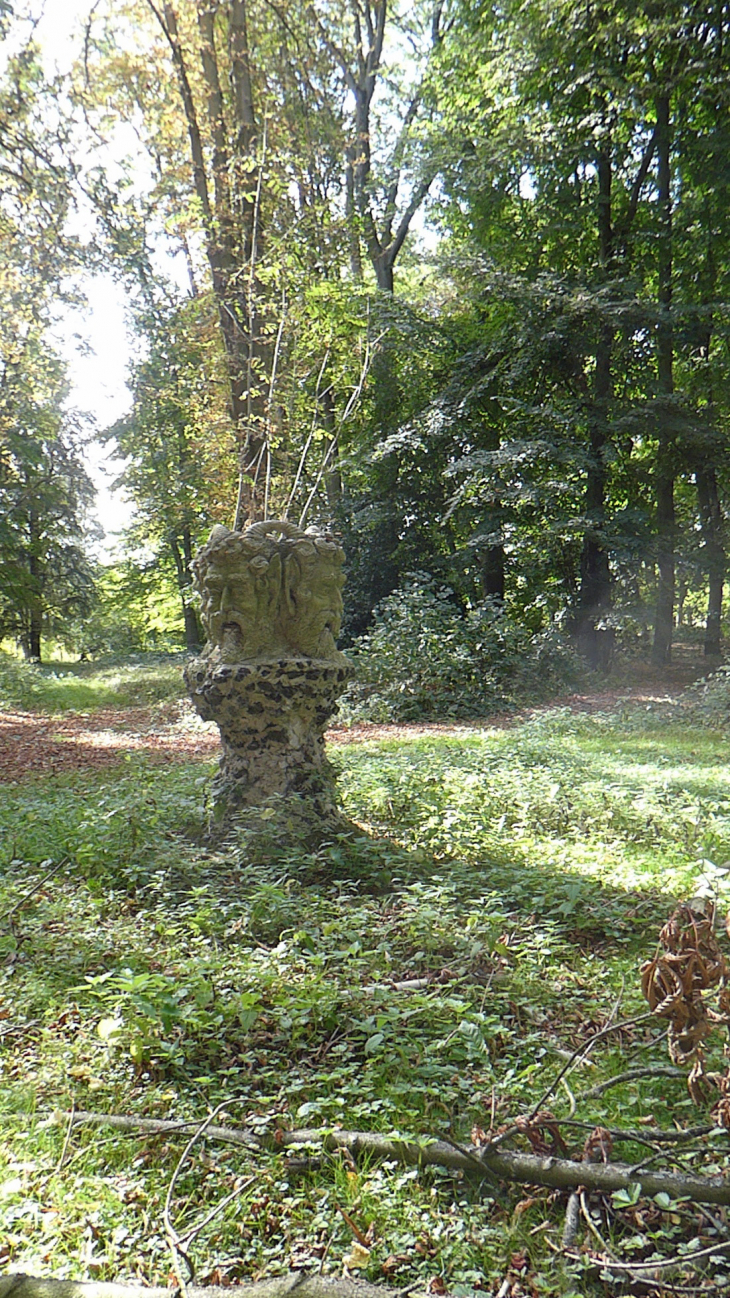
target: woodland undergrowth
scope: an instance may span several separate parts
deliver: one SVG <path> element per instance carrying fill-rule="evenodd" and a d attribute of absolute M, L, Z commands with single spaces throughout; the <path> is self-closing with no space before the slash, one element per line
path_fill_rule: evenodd
<path fill-rule="evenodd" d="M 572 1295 L 621 1292 L 636 1273 L 615 1269 L 668 1261 L 659 1276 L 698 1292 L 730 1285 L 725 1209 L 643 1195 L 640 1179 L 610 1196 L 584 1195 L 572 1237 L 564 1243 L 568 1193 L 481 1180 L 436 1167 L 421 1168 L 321 1151 L 251 1150 L 202 1138 L 183 1159 L 188 1134 L 127 1134 L 69 1123 L 73 1110 L 203 1122 L 215 1110 L 217 1122 L 267 1134 L 292 1128 L 349 1129 L 468 1144 L 513 1126 L 541 1098 L 555 1120 L 510 1137 L 512 1149 L 545 1147 L 578 1159 L 596 1127 L 635 1134 L 613 1144 L 614 1159 L 708 1176 L 724 1168 L 729 1141 L 711 1114 L 718 1094 L 690 1095 L 685 1069 L 667 1056 L 666 1020 L 651 1014 L 641 992 L 640 968 L 656 951 L 657 934 L 681 898 L 712 897 L 722 912 L 730 902 L 730 792 L 722 740 L 715 731 L 629 705 L 613 713 L 577 716 L 559 709 L 507 728 L 348 747 L 336 754 L 345 809 L 357 827 L 313 853 L 245 835 L 211 852 L 202 838 L 203 801 L 211 766 L 201 762 L 161 769 L 134 755 L 112 772 L 59 776 L 0 787 L 0 1120 L 0 1258 L 7 1269 L 82 1278 L 172 1282 L 170 1231 L 183 1243 L 198 1282 L 225 1283 L 305 1268 L 340 1275 L 345 1268 L 394 1287 L 413 1285 L 437 1294 Z M 724 1027 L 705 1041 L 704 1074 L 724 1072 Z M 662 1145 L 652 1134 L 686 1129 L 705 1133 Z M 664 1279 L 642 1279 L 641 1292 L 663 1292 Z"/>

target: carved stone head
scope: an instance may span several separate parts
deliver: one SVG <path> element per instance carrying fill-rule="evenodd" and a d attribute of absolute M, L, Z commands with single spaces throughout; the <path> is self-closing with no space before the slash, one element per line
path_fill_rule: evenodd
<path fill-rule="evenodd" d="M 316 658 L 331 658 L 337 655 L 336 640 L 340 630 L 343 609 L 342 590 L 345 580 L 342 570 L 344 551 L 333 539 L 312 529 L 303 537 L 287 542 L 284 563 L 282 623 L 287 642 L 304 654 Z"/>
<path fill-rule="evenodd" d="M 276 543 L 265 536 L 252 536 L 216 527 L 194 562 L 196 584 L 201 596 L 201 617 L 211 645 L 219 649 L 222 662 L 236 662 L 259 657 L 279 656 L 286 649 L 280 630 L 278 613 L 282 580 L 282 562 Z"/>
<path fill-rule="evenodd" d="M 313 527 L 304 532 L 292 523 L 273 521 L 251 524 L 243 534 L 217 526 L 193 563 L 196 587 L 201 597 L 201 615 L 212 650 L 226 663 L 295 655 L 328 659 L 337 657 L 336 639 L 341 625 L 344 552 L 332 536 Z"/>

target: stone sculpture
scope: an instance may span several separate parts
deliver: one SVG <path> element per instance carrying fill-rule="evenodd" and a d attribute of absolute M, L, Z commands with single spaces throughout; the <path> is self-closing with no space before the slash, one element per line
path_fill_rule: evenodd
<path fill-rule="evenodd" d="M 324 751 L 324 730 L 351 672 L 351 665 L 335 644 L 341 625 L 344 551 L 332 535 L 314 527 L 304 531 L 288 522 L 274 520 L 250 525 L 243 533 L 217 526 L 193 563 L 208 643 L 202 656 L 190 662 L 184 675 L 199 715 L 218 723 L 223 749 L 220 768 L 211 792 L 211 828 L 223 829 L 241 810 L 260 807 L 273 797 L 299 796 L 314 822 L 330 822 L 337 816 L 334 778 Z"/>

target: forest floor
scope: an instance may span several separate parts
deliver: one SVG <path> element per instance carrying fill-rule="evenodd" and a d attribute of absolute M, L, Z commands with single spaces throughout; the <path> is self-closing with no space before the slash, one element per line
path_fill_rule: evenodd
<path fill-rule="evenodd" d="M 151 762 L 167 763 L 216 758 L 220 741 L 215 724 L 200 721 L 186 697 L 144 706 L 112 706 L 79 712 L 40 713 L 26 710 L 0 710 L 0 779 L 8 784 L 32 776 L 72 772 L 78 769 L 105 769 L 118 763 L 128 753 L 143 752 Z M 659 670 L 647 663 L 635 662 L 623 668 L 617 678 L 601 677 L 590 688 L 557 697 L 546 704 L 467 722 L 402 724 L 334 724 L 326 737 L 333 745 L 434 736 L 508 726 L 554 708 L 566 708 L 575 713 L 607 711 L 625 702 L 651 707 L 670 703 L 708 670 L 706 661 L 695 651 L 679 650 L 672 666 Z"/>
<path fill-rule="evenodd" d="M 681 899 L 705 897 L 730 910 L 730 785 L 725 694 L 692 710 L 678 697 L 708 666 L 684 652 L 666 674 L 633 663 L 598 685 L 536 707 L 465 724 L 336 727 L 330 732 L 349 829 L 321 845 L 244 830 L 218 845 L 205 837 L 205 791 L 218 740 L 180 697 L 180 659 L 36 668 L 1 663 L 0 764 L 0 1270 L 66 1278 L 173 1284 L 184 1257 L 200 1283 L 228 1284 L 298 1272 L 335 1277 L 356 1272 L 374 1283 L 451 1298 L 603 1298 L 638 1291 L 650 1298 L 671 1293 L 715 1293 L 730 1288 L 730 1193 L 709 1210 L 675 1187 L 651 1191 L 642 1169 L 708 1178 L 725 1172 L 730 1158 L 727 992 L 730 963 L 697 910 L 684 927 L 693 1014 L 707 1010 L 701 1051 L 667 1052 L 667 1018 L 650 1013 L 640 979 L 657 951 L 657 936 Z M 385 1157 L 324 1147 L 337 1129 L 465 1150 L 470 1173 L 485 1142 L 498 1137 L 512 1157 L 555 1153 L 584 1165 L 595 1153 L 632 1169 L 624 1188 L 575 1196 L 540 1184 L 494 1183 L 440 1166 L 404 1166 L 395 1143 Z M 220 1142 L 211 1121 L 254 1132 L 253 1147 Z M 288 1157 L 296 1133 L 306 1141 L 306 1157 Z M 698 989 L 699 970 L 707 970 L 721 982 Z"/>

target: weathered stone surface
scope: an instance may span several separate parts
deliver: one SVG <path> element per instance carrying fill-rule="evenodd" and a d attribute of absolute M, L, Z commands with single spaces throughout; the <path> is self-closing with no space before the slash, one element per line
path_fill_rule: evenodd
<path fill-rule="evenodd" d="M 209 640 L 208 655 L 227 663 L 288 655 L 318 658 L 337 658 L 336 639 L 341 625 L 344 551 L 330 534 L 312 528 L 304 532 L 291 523 L 272 521 L 251 525 L 243 534 L 219 526 L 213 529 L 208 543 L 200 551 L 193 564 L 197 588 L 201 596 L 201 615 Z"/>
<path fill-rule="evenodd" d="M 324 731 L 353 668 L 345 656 L 337 651 L 335 640 L 341 621 L 344 551 L 330 535 L 311 528 L 306 533 L 288 523 L 273 522 L 251 525 L 243 534 L 216 527 L 194 563 L 209 643 L 203 655 L 189 663 L 184 675 L 196 709 L 205 720 L 214 720 L 220 729 L 223 755 L 211 792 L 211 826 L 223 830 L 236 815 L 265 805 L 268 800 L 297 796 L 311 811 L 312 823 L 333 824 L 337 802 L 333 773 L 325 755 Z"/>

